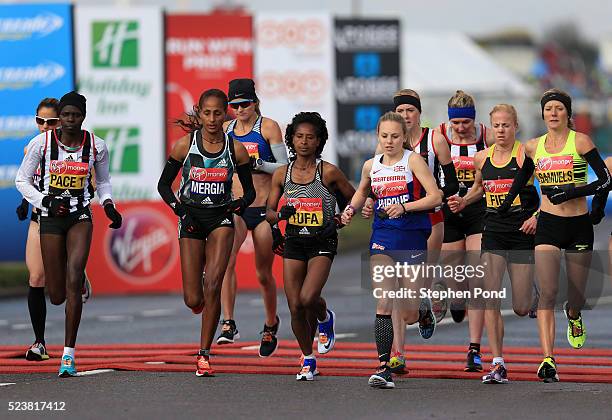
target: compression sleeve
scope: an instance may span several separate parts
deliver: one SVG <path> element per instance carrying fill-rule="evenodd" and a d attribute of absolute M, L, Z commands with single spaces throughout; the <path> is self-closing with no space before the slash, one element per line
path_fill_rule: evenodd
<path fill-rule="evenodd" d="M 237 172 L 239 180 L 241 184 L 243 191 L 243 198 L 246 203 L 245 207 L 250 206 L 256 198 L 256 194 L 252 179 L 251 168 L 249 163 L 245 163 L 236 167 Z"/>
<path fill-rule="evenodd" d="M 587 162 L 593 169 L 598 178 L 598 179 L 586 185 L 576 187 L 568 191 L 567 192 L 568 199 L 572 199 L 596 194 L 597 193 L 602 193 L 609 190 L 612 183 L 611 176 L 605 164 L 597 150 L 597 148 L 594 148 L 584 155 L 584 157 Z"/>
<path fill-rule="evenodd" d="M 459 183 L 456 175 L 456 171 L 453 163 L 451 162 L 445 165 L 441 165 L 444 176 L 445 185 L 441 188 L 444 194 L 444 197 L 447 198 L 455 194 L 459 191 Z"/>
<path fill-rule="evenodd" d="M 36 136 L 27 146 L 26 153 L 16 175 L 15 182 L 16 187 L 23 197 L 36 208 L 41 208 L 44 194 L 36 189 L 33 182 L 33 176 L 41 161 L 42 156 L 40 144 L 40 137 Z"/>
<path fill-rule="evenodd" d="M 257 169 L 266 173 L 273 174 L 276 169 L 288 163 L 288 158 L 286 148 L 284 143 L 280 143 L 276 144 L 270 144 L 271 150 L 276 162 L 268 162 L 264 161 Z"/>
<path fill-rule="evenodd" d="M 517 172 L 512 185 L 509 192 L 506 197 L 503 203 L 499 206 L 498 211 L 502 212 L 508 210 L 511 206 L 514 200 L 519 193 L 527 184 L 531 178 L 535 169 L 534 161 L 529 157 L 525 155 L 525 159 L 521 168 Z"/>
<path fill-rule="evenodd" d="M 98 195 L 100 204 L 103 205 L 106 200 L 112 200 L 112 190 L 111 179 L 109 169 L 109 153 L 105 142 L 101 139 L 94 137 L 94 142 L 96 150 L 96 159 L 94 164 L 95 172 L 96 192 Z"/>
<path fill-rule="evenodd" d="M 183 167 L 181 162 L 171 157 L 169 157 L 164 167 L 161 175 L 159 179 L 157 188 L 160 195 L 164 201 L 172 208 L 175 213 L 177 212 L 177 206 L 179 203 L 172 189 L 172 183 Z"/>

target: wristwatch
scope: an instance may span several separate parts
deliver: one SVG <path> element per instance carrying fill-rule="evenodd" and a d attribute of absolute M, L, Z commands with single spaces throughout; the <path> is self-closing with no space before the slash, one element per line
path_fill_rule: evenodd
<path fill-rule="evenodd" d="M 264 160 L 262 158 L 258 158 L 255 160 L 255 164 L 254 169 L 258 170 L 258 169 L 262 167 L 264 163 Z"/>

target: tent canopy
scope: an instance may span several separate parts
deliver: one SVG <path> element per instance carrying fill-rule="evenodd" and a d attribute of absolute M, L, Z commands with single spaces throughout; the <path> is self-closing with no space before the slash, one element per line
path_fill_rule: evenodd
<path fill-rule="evenodd" d="M 501 66 L 484 50 L 464 34 L 455 32 L 447 32 L 439 33 L 404 30 L 402 39 L 401 52 L 401 68 L 403 85 L 429 95 L 442 94 L 447 96 L 456 90 L 461 89 L 475 95 L 501 95 L 509 97 L 528 97 L 533 95 L 533 89 L 519 78 Z"/>

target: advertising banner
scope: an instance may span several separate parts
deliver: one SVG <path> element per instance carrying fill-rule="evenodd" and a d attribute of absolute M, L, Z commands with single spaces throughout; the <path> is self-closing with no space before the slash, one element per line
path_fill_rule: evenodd
<path fill-rule="evenodd" d="M 353 174 L 356 168 L 351 167 L 350 160 L 363 163 L 361 159 L 372 156 L 376 146 L 376 127 L 378 119 L 383 113 L 393 108 L 392 97 L 400 87 L 400 59 L 399 55 L 400 37 L 400 24 L 398 20 L 360 19 L 335 19 L 336 98 L 338 129 L 338 141 L 337 150 L 341 160 L 341 165 L 347 173 Z"/>
<path fill-rule="evenodd" d="M 177 223 L 177 218 L 165 203 L 158 201 L 133 201 L 120 203 L 118 209 L 123 217 L 122 227 L 117 230 L 110 229 L 102 206 L 96 204 L 92 205 L 94 224 L 93 238 L 87 269 L 88 276 L 91 280 L 96 294 L 125 294 L 182 292 L 182 284 Z M 253 243 L 249 234 L 241 250 L 236 264 L 239 289 L 256 289 L 260 286 L 255 275 L 253 260 Z M 282 285 L 282 258 L 275 257 L 274 273 L 277 284 Z"/>
<path fill-rule="evenodd" d="M 19 222 L 16 216 L 15 210 L 22 198 L 15 187 L 15 177 L 24 154 L 24 149 L 31 138 L 38 133 L 34 118 L 37 104 L 45 97 L 60 97 L 74 88 L 72 38 L 72 21 L 71 6 L 67 4 L 38 4 L 34 5 L 0 5 L 0 194 L 0 213 L 6 216 L 3 221 L 3 234 L 11 241 L 4 241 L 0 246 L 0 261 L 23 261 L 28 221 Z"/>
<path fill-rule="evenodd" d="M 166 57 L 166 93 L 167 153 L 169 153 L 175 141 L 185 133 L 172 122 L 183 113 L 192 110 L 202 92 L 211 88 L 218 88 L 227 93 L 229 81 L 236 78 L 253 78 L 253 60 L 252 17 L 242 14 L 225 14 L 206 15 L 166 15 L 166 27 L 165 51 Z"/>
<path fill-rule="evenodd" d="M 331 15 L 323 13 L 302 13 L 298 14 L 268 13 L 260 13 L 255 16 L 255 72 L 256 90 L 261 103 L 262 114 L 277 121 L 283 133 L 295 114 L 304 111 L 317 111 L 326 120 L 330 138 L 323 153 L 323 159 L 336 163 L 336 128 L 333 90 L 334 64 L 332 37 L 333 29 Z"/>
<path fill-rule="evenodd" d="M 160 7 L 145 7 L 123 8 L 119 18 L 114 8 L 76 6 L 75 11 L 76 50 L 78 89 L 87 99 L 87 115 L 84 126 L 106 141 L 110 154 L 110 166 L 113 188 L 113 196 L 117 200 L 159 199 L 156 189 L 158 177 L 163 167 L 165 138 L 163 80 L 163 26 L 162 13 Z"/>

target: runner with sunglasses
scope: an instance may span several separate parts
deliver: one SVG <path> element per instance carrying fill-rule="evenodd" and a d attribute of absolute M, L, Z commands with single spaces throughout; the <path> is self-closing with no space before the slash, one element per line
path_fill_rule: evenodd
<path fill-rule="evenodd" d="M 186 118 L 177 120 L 177 124 L 189 133 L 175 143 L 158 182 L 158 192 L 179 218 L 179 239 L 184 301 L 194 314 L 203 314 L 200 337 L 200 348 L 196 360 L 196 376 L 215 376 L 210 364 L 210 349 L 220 316 L 222 283 L 234 240 L 234 221 L 232 214 L 242 214 L 255 198 L 248 153 L 243 145 L 225 133 L 222 127 L 225 120 L 228 102 L 226 94 L 218 89 L 211 89 L 202 93 L 193 113 L 187 114 Z M 233 173 L 238 175 L 244 194 L 241 198 L 232 199 Z M 178 200 L 172 189 L 172 183 L 180 172 L 181 178 Z M 204 268 L 207 273 L 203 281 Z"/>
<path fill-rule="evenodd" d="M 288 162 L 286 150 L 279 125 L 276 121 L 262 116 L 259 108 L 260 104 L 255 91 L 255 85 L 252 79 L 237 79 L 230 81 L 228 94 L 229 104 L 234 111 L 236 118 L 223 124 L 224 129 L 229 135 L 243 144 L 248 151 L 251 165 L 253 181 L 256 193 L 255 201 L 249 206 L 241 216 L 234 217 L 235 230 L 234 243 L 223 284 L 222 295 L 222 302 L 224 319 L 221 333 L 217 340 L 217 344 L 233 343 L 240 336 L 234 318 L 234 308 L 237 290 L 235 268 L 237 255 L 246 238 L 248 229 L 252 232 L 256 275 L 261 287 L 265 310 L 265 319 L 259 351 L 261 357 L 271 356 L 276 350 L 278 343 L 276 336 L 280 325 L 280 319 L 277 313 L 277 299 L 276 284 L 272 272 L 272 266 L 274 258 L 273 247 L 282 255 L 282 250 L 277 249 L 281 236 L 278 226 L 265 223 L 266 213 L 266 204 L 274 171 Z M 240 183 L 233 182 L 233 196 L 243 195 Z"/>
<path fill-rule="evenodd" d="M 46 349 L 44 336 L 46 320 L 46 301 L 44 292 L 45 284 L 44 270 L 40 246 L 39 223 L 40 209 L 32 208 L 26 243 L 26 254 L 25 259 L 29 274 L 28 303 L 29 314 L 35 337 L 35 341 L 26 352 L 26 360 L 33 361 L 40 361 L 50 359 Z M 44 98 L 37 107 L 35 120 L 40 134 L 41 133 L 51 130 L 59 126 L 58 108 L 59 102 L 54 98 Z M 28 218 L 29 202 L 24 197 L 21 204 L 16 209 L 18 219 L 22 221 Z M 91 284 L 86 274 L 82 291 L 82 300 L 85 304 L 91 295 Z M 40 181 L 40 166 L 36 171 L 32 181 L 37 189 Z M 27 152 L 27 147 L 23 152 Z"/>
<path fill-rule="evenodd" d="M 44 266 L 45 280 L 51 303 L 58 306 L 65 302 L 65 344 L 59 373 L 60 377 L 75 376 L 77 372 L 74 355 L 77 333 L 81 318 L 83 274 L 88 258 L 93 229 L 90 202 L 94 194 L 92 182 L 92 167 L 96 169 L 95 173 L 98 196 L 107 216 L 112 222 L 110 227 L 116 229 L 121 226 L 122 218 L 115 208 L 112 200 L 109 170 L 109 155 L 104 141 L 81 128 L 86 114 L 86 98 L 74 91 L 62 96 L 58 106 L 61 128 L 39 134 L 28 145 L 26 154 L 16 176 L 16 187 L 34 207 L 41 209 L 39 221 L 41 253 Z M 34 180 L 37 168 L 40 168 L 40 180 L 37 189 Z"/>

